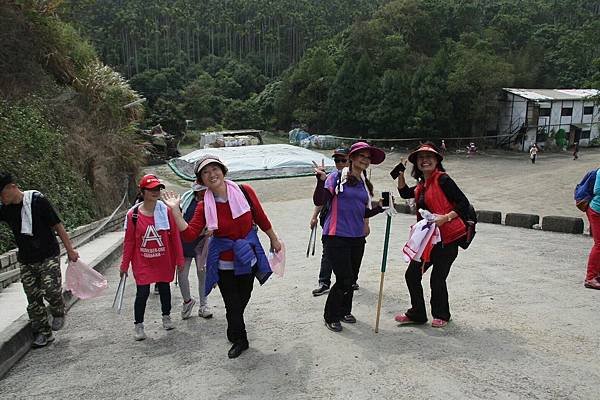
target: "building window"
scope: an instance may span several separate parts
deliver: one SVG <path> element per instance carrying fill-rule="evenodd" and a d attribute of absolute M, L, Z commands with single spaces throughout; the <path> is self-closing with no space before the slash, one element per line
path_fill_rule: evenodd
<path fill-rule="evenodd" d="M 563 107 L 561 111 L 561 116 L 572 116 L 573 107 Z"/>
<path fill-rule="evenodd" d="M 580 139 L 590 139 L 590 135 L 591 131 L 589 130 L 582 130 L 581 132 Z"/>
<path fill-rule="evenodd" d="M 593 106 L 584 106 L 583 110 L 583 114 L 586 115 L 592 115 L 593 113 Z"/>
<path fill-rule="evenodd" d="M 539 116 L 542 117 L 549 117 L 551 114 L 551 108 L 540 108 L 539 111 Z"/>

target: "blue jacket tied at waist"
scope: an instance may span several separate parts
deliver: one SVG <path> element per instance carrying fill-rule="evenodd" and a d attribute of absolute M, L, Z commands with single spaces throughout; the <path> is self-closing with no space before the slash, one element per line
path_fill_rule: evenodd
<path fill-rule="evenodd" d="M 252 262 L 256 257 L 257 263 L 257 269 L 254 273 L 261 285 L 265 283 L 272 273 L 267 257 L 261 244 L 255 229 L 251 229 L 247 236 L 243 239 L 234 240 L 222 237 L 213 236 L 208 248 L 205 290 L 205 295 L 209 294 L 213 287 L 219 281 L 218 267 L 220 254 L 225 251 L 233 250 L 234 256 L 234 272 L 235 276 L 253 273 L 252 268 Z"/>

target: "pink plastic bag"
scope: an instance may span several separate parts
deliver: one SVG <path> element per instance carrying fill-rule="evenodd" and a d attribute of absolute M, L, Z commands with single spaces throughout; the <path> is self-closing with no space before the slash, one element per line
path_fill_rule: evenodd
<path fill-rule="evenodd" d="M 271 270 L 278 276 L 283 277 L 285 269 L 285 256 L 286 250 L 284 241 L 280 239 L 281 246 L 281 250 L 277 253 L 270 251 L 268 255 L 268 259 Z"/>
<path fill-rule="evenodd" d="M 71 291 L 73 295 L 81 299 L 88 299 L 100 296 L 107 287 L 107 281 L 104 276 L 90 267 L 79 259 L 75 262 L 69 261 L 66 271 L 65 280 L 65 289 Z"/>

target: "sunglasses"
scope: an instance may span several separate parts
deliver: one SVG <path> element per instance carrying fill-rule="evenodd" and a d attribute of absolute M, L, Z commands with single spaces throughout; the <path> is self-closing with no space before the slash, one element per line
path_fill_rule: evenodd
<path fill-rule="evenodd" d="M 337 163 L 346 163 L 347 161 L 347 159 L 345 158 L 334 158 L 334 162 Z"/>

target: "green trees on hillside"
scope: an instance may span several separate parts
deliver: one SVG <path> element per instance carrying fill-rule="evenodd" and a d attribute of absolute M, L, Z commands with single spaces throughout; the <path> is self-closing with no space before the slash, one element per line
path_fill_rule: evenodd
<path fill-rule="evenodd" d="M 381 7 L 370 20 L 356 23 L 345 33 L 307 53 L 302 61 L 281 79 L 282 95 L 288 100 L 275 103 L 276 126 L 290 121 L 320 130 L 342 134 L 385 137 L 445 137 L 484 134 L 490 125 L 489 118 L 495 115 L 495 97 L 501 87 L 516 85 L 522 87 L 585 87 L 594 83 L 600 61 L 600 6 L 573 0 L 558 2 L 509 0 L 465 2 L 457 0 L 395 0 Z M 300 85 L 293 84 L 314 52 L 336 49 L 329 57 L 335 62 L 335 76 L 325 78 L 329 88 L 326 101 L 318 100 L 325 108 L 319 114 L 328 117 L 315 123 L 314 114 L 299 112 L 312 105 L 301 94 L 310 83 L 322 78 L 317 73 Z"/>
<path fill-rule="evenodd" d="M 492 1 L 434 0 L 277 0 L 178 0 L 170 1 L 112 0 L 100 1 L 69 1 L 62 9 L 93 41 L 105 60 L 129 76 L 131 85 L 148 99 L 149 115 L 159 115 L 154 108 L 159 98 L 169 102 L 181 113 L 180 119 L 193 119 L 197 127 L 236 126 L 288 129 L 299 124 L 312 131 L 377 137 L 464 136 L 484 133 L 491 126 L 489 119 L 494 113 L 494 96 L 502 86 L 531 87 L 586 87 L 596 82 L 600 57 L 600 6 L 596 1 L 496 0 Z"/>

